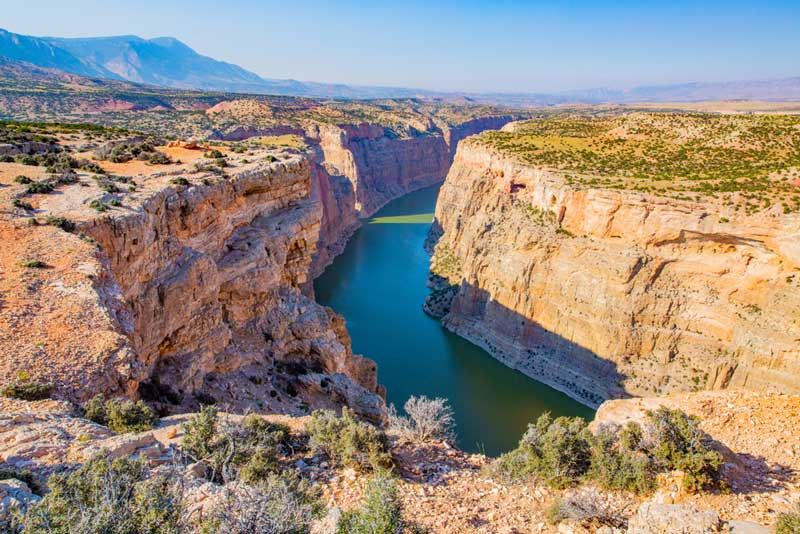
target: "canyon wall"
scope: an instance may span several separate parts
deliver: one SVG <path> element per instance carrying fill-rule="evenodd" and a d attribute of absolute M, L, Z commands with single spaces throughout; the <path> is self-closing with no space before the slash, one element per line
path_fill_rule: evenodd
<path fill-rule="evenodd" d="M 800 215 L 782 213 L 779 206 L 751 215 L 741 215 L 721 204 L 677 200 L 622 190 L 573 188 L 556 172 L 521 164 L 468 140 L 461 144 L 438 200 L 431 240 L 436 245 L 432 261 L 434 290 L 425 309 L 443 317 L 443 325 L 486 349 L 501 361 L 594 407 L 607 398 L 660 394 L 679 391 L 736 387 L 800 393 Z"/>
<path fill-rule="evenodd" d="M 359 219 L 371 216 L 390 201 L 415 190 L 438 183 L 444 179 L 452 162 L 458 142 L 465 137 L 489 129 L 498 129 L 513 119 L 508 116 L 493 116 L 474 119 L 451 127 L 443 123 L 420 125 L 421 130 L 404 137 L 390 136 L 385 128 L 376 124 L 338 125 L 315 124 L 307 128 L 305 134 L 314 144 L 318 164 L 315 175 L 319 184 L 320 196 L 323 206 L 322 228 L 319 247 L 312 266 L 312 277 L 317 276 L 343 249 L 348 239 L 360 224 Z"/>
<path fill-rule="evenodd" d="M 97 220 L 81 229 L 99 243 L 130 310 L 132 339 L 140 371 L 131 378 L 131 386 L 139 387 L 146 378 L 149 390 L 168 389 L 182 394 L 199 394 L 242 410 L 257 402 L 276 410 L 278 402 L 289 402 L 303 387 L 316 397 L 344 401 L 371 418 L 380 418 L 383 409 L 374 361 L 352 354 L 342 318 L 302 294 L 299 287 L 307 282 L 308 270 L 319 235 L 322 204 L 311 197 L 313 163 L 302 155 L 283 162 L 241 171 L 232 178 L 209 186 L 176 191 L 170 187 L 149 198 L 137 213 L 125 217 Z"/>
<path fill-rule="evenodd" d="M 41 199 L 38 214 L 73 221 L 74 233 L 43 225 L 21 224 L 16 219 L 2 220 L 3 246 L 4 288 L 21 297 L 4 303 L 0 347 L 9 356 L 0 362 L 4 383 L 19 375 L 54 383 L 56 396 L 82 402 L 98 393 L 144 398 L 165 411 L 186 411 L 213 402 L 229 410 L 303 414 L 314 408 L 332 408 L 346 404 L 370 420 L 382 420 L 385 414 L 384 391 L 378 384 L 376 363 L 352 353 L 343 318 L 303 293 L 323 218 L 323 205 L 312 191 L 314 160 L 306 154 L 283 154 L 231 166 L 225 176 L 193 174 L 182 168 L 139 176 L 119 208 L 100 214 L 88 205 L 91 199 L 104 194 L 95 183 L 78 183 Z M 32 271 L 19 265 L 19 256 L 45 259 L 49 268 Z"/>

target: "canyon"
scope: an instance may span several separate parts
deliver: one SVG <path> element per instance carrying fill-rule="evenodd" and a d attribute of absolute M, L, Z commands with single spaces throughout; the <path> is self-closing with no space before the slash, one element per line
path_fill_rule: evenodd
<path fill-rule="evenodd" d="M 331 126 L 323 125 L 306 132 L 308 138 L 318 143 L 319 163 L 316 173 L 323 210 L 320 243 L 310 273 L 315 277 L 341 252 L 348 239 L 359 226 L 359 220 L 371 216 L 391 200 L 416 190 L 443 181 L 453 160 L 459 141 L 469 136 L 486 130 L 499 128 L 512 120 L 512 116 L 490 116 L 473 119 L 453 126 L 443 123 L 427 125 L 426 134 L 402 138 L 388 137 L 382 127 L 368 124 Z"/>
<path fill-rule="evenodd" d="M 59 188 L 59 194 L 35 196 L 34 213 L 15 208 L 3 220 L 4 294 L 15 295 L 5 302 L 0 343 L 8 357 L 2 360 L 4 383 L 19 375 L 53 383 L 57 396 L 83 403 L 96 393 L 144 398 L 166 411 L 184 411 L 211 401 L 229 409 L 302 414 L 313 408 L 348 405 L 365 418 L 380 422 L 385 416 L 384 391 L 379 384 L 375 363 L 352 352 L 343 317 L 314 303 L 310 281 L 338 254 L 361 220 L 395 197 L 443 179 L 460 138 L 510 121 L 510 116 L 479 118 L 415 136 L 390 137 L 379 124 L 338 125 L 313 124 L 303 133 L 309 144 L 302 150 L 255 148 L 243 156 L 220 146 L 228 168 L 222 177 L 204 165 L 203 151 L 176 143 L 162 150 L 175 162 L 150 169 L 135 163 L 98 162 L 123 179 L 119 186 L 80 172 L 75 184 Z M 11 162 L 3 165 L 3 195 L 10 204 L 22 188 L 11 180 L 19 173 L 31 174 L 31 168 Z M 74 228 L 71 234 L 41 223 L 44 219 L 66 219 Z M 88 204 L 116 201 L 121 207 L 99 213 Z M 36 270 L 24 267 L 27 257 L 56 268 Z M 36 152 L 30 143 L 7 147 L 12 152 Z"/>
<path fill-rule="evenodd" d="M 462 142 L 439 197 L 428 246 L 435 247 L 430 284 L 435 288 L 425 307 L 449 329 L 481 346 L 505 364 L 565 392 L 588 405 L 597 406 L 606 399 L 631 396 L 653 396 L 706 389 L 740 388 L 800 393 L 800 247 L 800 214 L 775 204 L 763 210 L 736 210 L 734 198 L 678 198 L 620 187 L 592 187 L 592 174 L 578 181 L 575 172 L 527 162 L 479 137 Z"/>
<path fill-rule="evenodd" d="M 69 221 L 74 233 L 30 223 L 38 219 L 19 210 L 3 223 L 4 293 L 13 297 L 5 301 L 1 342 L 8 357 L 2 361 L 6 382 L 21 374 L 55 385 L 55 395 L 82 403 L 97 393 L 142 397 L 168 410 L 187 409 L 200 403 L 217 402 L 239 410 L 306 412 L 310 406 L 347 404 L 366 417 L 380 422 L 386 413 L 374 363 L 351 352 L 343 318 L 319 306 L 299 288 L 308 280 L 308 271 L 319 233 L 322 206 L 311 197 L 311 165 L 302 155 L 272 153 L 252 163 L 229 163 L 236 168 L 226 178 L 172 164 L 148 175 L 136 174 L 136 183 L 127 194 L 112 183 L 82 181 L 63 188 L 59 195 L 42 196 L 35 207 L 37 215 Z M 117 201 L 116 213 L 101 215 L 87 205 L 95 194 L 104 202 Z M 204 153 L 178 147 L 168 149 L 172 156 L 195 159 Z M 24 259 L 34 257 L 51 268 L 26 269 Z M 107 164 L 118 172 L 131 164 Z"/>
<path fill-rule="evenodd" d="M 797 172 L 791 165 L 771 172 L 774 188 L 754 199 L 750 189 L 719 196 L 620 181 L 602 174 L 538 163 L 518 147 L 535 138 L 534 159 L 573 141 L 546 139 L 502 112 L 447 121 L 435 115 L 402 123 L 301 121 L 284 126 L 239 125 L 227 114 L 243 107 L 234 102 L 208 113 L 219 127 L 209 141 L 162 141 L 102 127 L 32 126 L 5 134 L 0 165 L 0 202 L 11 207 L 0 213 L 0 352 L 0 384 L 51 383 L 53 401 L 0 400 L 0 462 L 14 470 L 31 469 L 40 480 L 83 463 L 103 449 L 114 457 L 134 456 L 157 468 L 175 460 L 189 414 L 210 403 L 231 414 L 258 413 L 288 426 L 302 444 L 312 410 L 348 406 L 363 419 L 384 426 L 397 465 L 398 487 L 406 514 L 434 532 L 550 532 L 548 509 L 578 489 L 559 490 L 537 480 L 509 486 L 487 476 L 488 456 L 463 452 L 447 442 L 410 443 L 387 427 L 386 395 L 375 361 L 354 352 L 344 317 L 316 302 L 312 282 L 341 251 L 362 222 L 393 199 L 443 180 L 426 246 L 431 253 L 430 296 L 423 309 L 506 365 L 598 409 L 593 429 L 621 426 L 663 405 L 700 417 L 703 435 L 725 459 L 723 473 L 733 492 L 683 494 L 669 477 L 661 478 L 654 496 L 605 491 L 598 498 L 619 511 L 629 530 L 647 532 L 651 521 L 709 521 L 708 533 L 744 521 L 770 524 L 798 498 L 797 395 L 799 323 L 800 218 L 792 202 Z M 330 510 L 354 508 L 366 490 L 367 477 L 331 464 L 302 447 L 292 453 L 290 471 L 315 483 Z M 118 434 L 83 417 L 79 407 L 96 394 L 144 400 L 165 416 L 153 430 Z M 504 402 L 475 400 L 458 422 L 491 418 L 495 404 L 523 420 L 547 405 L 544 385 L 524 397 L 510 386 L 502 394 L 470 360 L 485 357 L 457 347 L 463 368 Z M 191 513 L 218 503 L 227 486 L 197 475 L 197 463 L 178 466 Z M 650 115 L 613 116 L 614 133 L 639 142 Z M 436 382 L 435 365 L 456 376 L 451 364 L 391 354 L 405 374 L 425 369 Z M 0 481 L 2 502 L 36 502 L 19 482 Z M 50 154 L 69 155 L 70 169 L 64 172 L 25 161 Z M 553 129 L 570 132 L 596 128 L 568 117 L 554 119 Z M 150 151 L 149 159 L 119 160 L 114 147 Z M 559 532 L 593 532 L 579 523 L 563 521 Z M 491 453 L 507 449 L 514 437 L 505 436 Z M 399 217 L 428 215 L 416 205 Z M 480 447 L 482 427 L 469 437 Z M 412 234 L 420 242 L 427 227 Z M 241 424 L 241 415 L 222 415 Z"/>

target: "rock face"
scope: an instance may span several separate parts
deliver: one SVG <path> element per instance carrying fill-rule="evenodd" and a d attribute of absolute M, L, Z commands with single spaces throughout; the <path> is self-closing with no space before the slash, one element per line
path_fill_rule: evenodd
<path fill-rule="evenodd" d="M 14 296 L 5 301 L 0 319 L 0 348 L 10 356 L 0 360 L 0 385 L 22 376 L 52 383 L 56 397 L 82 403 L 97 393 L 143 398 L 168 411 L 189 410 L 214 401 L 233 411 L 304 413 L 311 408 L 331 408 L 347 404 L 370 420 L 381 420 L 386 412 L 374 362 L 352 353 L 343 318 L 320 306 L 303 291 L 319 237 L 323 209 L 313 174 L 317 168 L 312 154 L 269 150 L 251 153 L 249 160 L 229 154 L 225 177 L 191 166 L 204 152 L 172 148 L 189 161 L 154 168 L 134 162 L 119 165 L 103 162 L 131 186 L 123 195 L 120 185 L 104 185 L 115 192 L 116 210 L 89 208 L 92 198 L 111 199 L 90 176 L 82 176 L 55 195 L 37 197 L 39 220 L 64 218 L 75 229 L 71 233 L 13 213 L 0 218 L 0 261 L 7 276 L 0 278 L 0 292 Z M 40 259 L 47 268 L 33 269 L 23 266 L 28 258 Z M 16 167 L 0 176 L 11 184 Z M 12 187 L 4 185 L 2 192 L 13 195 Z"/>
<path fill-rule="evenodd" d="M 242 171 L 229 180 L 205 187 L 184 189 L 168 188 L 151 197 L 137 213 L 119 218 L 96 220 L 81 229 L 98 242 L 125 302 L 132 347 L 136 355 L 128 375 L 120 375 L 122 389 L 147 394 L 203 394 L 235 406 L 251 404 L 273 390 L 292 397 L 292 385 L 280 383 L 279 368 L 291 368 L 293 374 L 345 375 L 349 377 L 335 397 L 357 399 L 367 415 L 380 419 L 381 409 L 375 363 L 352 353 L 339 317 L 302 294 L 299 288 L 305 282 L 318 237 L 322 213 L 320 203 L 311 199 L 311 171 L 308 159 L 299 156 L 279 164 Z"/>
<path fill-rule="evenodd" d="M 443 123 L 420 125 L 421 132 L 405 137 L 389 136 L 381 125 L 363 123 L 356 125 L 312 125 L 304 134 L 316 144 L 318 167 L 316 173 L 323 209 L 322 228 L 319 247 L 312 266 L 312 276 L 318 275 L 342 251 L 347 240 L 360 225 L 359 218 L 369 217 L 390 201 L 410 192 L 442 181 L 450 168 L 459 140 L 488 129 L 500 128 L 513 119 L 507 116 L 492 116 L 469 120 L 453 127 Z"/>
<path fill-rule="evenodd" d="M 503 362 L 594 407 L 604 399 L 630 395 L 662 394 L 677 391 L 736 387 L 800 393 L 800 215 L 783 215 L 779 206 L 751 215 L 732 215 L 720 204 L 665 199 L 652 194 L 615 190 L 572 187 L 560 173 L 519 163 L 489 148 L 468 141 L 461 144 L 438 200 L 432 240 L 438 239 L 433 260 L 434 270 L 445 276 L 435 279 L 439 300 L 449 283 L 459 286 L 442 320 L 448 328 L 480 345 Z"/>

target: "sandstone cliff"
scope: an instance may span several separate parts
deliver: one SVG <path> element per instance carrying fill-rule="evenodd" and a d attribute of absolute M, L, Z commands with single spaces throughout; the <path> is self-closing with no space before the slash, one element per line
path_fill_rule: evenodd
<path fill-rule="evenodd" d="M 444 326 L 484 347 L 499 360 L 594 407 L 607 398 L 737 386 L 759 390 L 800 391 L 800 214 L 782 212 L 779 205 L 757 213 L 741 213 L 722 201 L 670 199 L 648 193 L 571 185 L 564 173 L 522 162 L 471 140 L 461 144 L 438 200 L 432 238 L 438 240 L 432 264 L 441 277 L 427 309 L 444 314 Z"/>
<path fill-rule="evenodd" d="M 390 201 L 410 192 L 442 181 L 450 168 L 459 140 L 488 129 L 500 128 L 513 119 L 508 116 L 490 116 L 470 120 L 454 126 L 441 122 L 425 125 L 426 130 L 402 137 L 392 135 L 383 127 L 377 124 L 339 125 L 312 125 L 305 134 L 318 146 L 318 179 L 323 207 L 322 229 L 319 249 L 312 266 L 312 276 L 318 275 L 342 251 L 347 240 L 360 225 L 359 219 L 369 217 Z"/>
<path fill-rule="evenodd" d="M 239 161 L 229 154 L 227 175 L 195 170 L 186 164 L 162 165 L 160 171 L 139 172 L 129 194 L 106 179 L 93 183 L 81 176 L 75 184 L 60 188 L 57 195 L 36 195 L 35 219 L 19 209 L 3 221 L 4 290 L 17 296 L 4 304 L 0 342 L 6 356 L 0 362 L 6 383 L 19 371 L 56 384 L 60 396 L 82 401 L 97 393 L 141 396 L 169 410 L 214 401 L 236 411 L 248 410 L 302 413 L 308 408 L 349 404 L 368 418 L 379 420 L 385 411 L 374 362 L 352 353 L 342 317 L 316 303 L 301 292 L 319 236 L 322 205 L 312 194 L 313 161 L 307 154 L 260 154 Z M 76 226 L 73 234 L 53 227 L 26 224 L 45 217 L 62 217 Z M 119 207 L 99 214 L 87 206 L 94 195 Z M 174 148 L 173 158 L 202 159 L 202 152 Z M 33 256 L 46 263 L 47 269 L 28 269 L 20 262 Z M 117 172 L 137 172 L 136 164 L 103 164 Z"/>

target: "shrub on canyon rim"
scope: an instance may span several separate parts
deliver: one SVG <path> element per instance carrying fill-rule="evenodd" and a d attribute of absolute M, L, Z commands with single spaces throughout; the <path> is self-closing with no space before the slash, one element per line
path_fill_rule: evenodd
<path fill-rule="evenodd" d="M 454 439 L 454 414 L 448 403 L 447 399 L 440 398 L 430 399 L 425 396 L 411 396 L 404 405 L 404 410 L 407 416 L 400 415 L 392 404 L 389 408 L 389 422 L 390 428 L 398 433 L 403 437 L 419 442 L 442 441 L 449 441 Z"/>
<path fill-rule="evenodd" d="M 533 478 L 540 478 L 553 487 L 562 488 L 573 485 L 588 472 L 591 461 L 591 435 L 584 420 L 580 418 L 559 417 L 554 421 L 548 412 L 539 417 L 535 424 L 530 424 L 515 450 L 503 455 L 487 467 L 488 474 L 499 479 L 513 482 Z"/>
<path fill-rule="evenodd" d="M 29 401 L 49 399 L 52 389 L 52 384 L 34 381 L 26 371 L 21 371 L 17 373 L 17 380 L 4 386 L 0 391 L 0 394 L 5 397 Z"/>
<path fill-rule="evenodd" d="M 247 416 L 239 423 L 220 421 L 217 411 L 214 407 L 203 407 L 199 413 L 191 418 L 184 426 L 185 435 L 183 445 L 184 451 L 192 460 L 205 464 L 209 480 L 220 482 L 239 480 L 253 484 L 267 479 L 280 470 L 279 457 L 288 455 L 290 434 L 288 427 L 270 422 L 255 415 Z"/>
<path fill-rule="evenodd" d="M 366 486 L 364 501 L 359 509 L 344 513 L 339 523 L 337 531 L 338 534 L 365 534 L 382 533 L 391 534 L 404 532 L 402 516 L 402 504 L 400 500 L 396 483 L 386 471 L 378 471 Z"/>
<path fill-rule="evenodd" d="M 111 532 L 128 534 L 149 533 L 164 533 L 169 534 L 182 532 L 181 516 L 182 510 L 180 491 L 166 475 L 157 475 L 149 471 L 144 461 L 127 458 L 112 459 L 105 453 L 93 458 L 69 475 L 55 474 L 48 481 L 50 491 L 42 501 L 32 507 L 22 521 L 21 531 L 30 534 L 48 533 L 67 534 L 73 532 Z"/>
<path fill-rule="evenodd" d="M 307 424 L 306 429 L 310 437 L 309 445 L 314 453 L 324 453 L 334 464 L 361 469 L 390 467 L 393 463 L 385 434 L 370 424 L 359 421 L 348 407 L 343 407 L 341 417 L 332 411 L 326 410 L 318 410 L 313 412 L 311 421 Z"/>
<path fill-rule="evenodd" d="M 132 432 L 140 432 L 151 429 L 158 421 L 155 412 L 141 400 L 134 402 L 128 400 L 110 399 L 106 401 L 102 395 L 95 395 L 84 407 L 84 414 L 87 419 L 110 428 L 114 432 L 120 434 Z"/>
<path fill-rule="evenodd" d="M 799 501 L 791 512 L 784 513 L 779 516 L 775 526 L 776 534 L 795 534 L 800 533 L 800 503 Z"/>
<path fill-rule="evenodd" d="M 562 488 L 574 485 L 583 479 L 591 479 L 604 489 L 625 490 L 646 495 L 656 488 L 656 478 L 659 473 L 677 470 L 684 472 L 683 488 L 692 492 L 719 487 L 723 460 L 721 455 L 708 447 L 707 438 L 698 427 L 698 420 L 679 411 L 662 407 L 657 410 L 647 412 L 645 426 L 630 422 L 626 427 L 609 426 L 601 427 L 593 436 L 582 419 L 561 417 L 553 420 L 546 413 L 528 428 L 517 449 L 498 458 L 487 467 L 488 475 L 507 481 L 517 481 L 529 478 L 539 478 L 554 487 Z"/>
<path fill-rule="evenodd" d="M 723 459 L 720 453 L 708 447 L 708 438 L 699 428 L 699 419 L 688 415 L 678 410 L 671 410 L 663 406 L 654 411 L 648 411 L 640 448 L 652 456 L 661 471 L 680 470 L 686 474 L 683 480 L 684 489 L 692 492 L 721 486 L 721 470 Z"/>
<path fill-rule="evenodd" d="M 294 476 L 272 474 L 255 485 L 239 484 L 225 489 L 225 500 L 214 510 L 203 526 L 202 532 L 219 534 L 242 533 L 304 533 L 308 531 L 312 521 L 321 514 L 322 510 L 318 494 L 309 483 Z"/>

